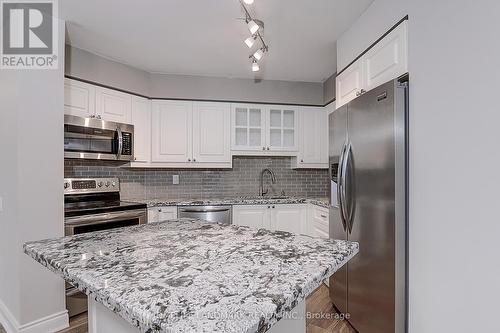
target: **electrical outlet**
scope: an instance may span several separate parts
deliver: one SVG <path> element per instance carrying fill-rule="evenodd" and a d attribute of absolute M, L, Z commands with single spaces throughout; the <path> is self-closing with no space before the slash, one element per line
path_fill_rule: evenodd
<path fill-rule="evenodd" d="M 173 175 L 172 178 L 173 185 L 178 185 L 179 183 L 179 175 Z"/>

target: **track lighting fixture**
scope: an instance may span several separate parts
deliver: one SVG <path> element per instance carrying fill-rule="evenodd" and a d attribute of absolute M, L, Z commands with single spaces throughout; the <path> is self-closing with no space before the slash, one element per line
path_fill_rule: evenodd
<path fill-rule="evenodd" d="M 252 65 L 251 67 L 253 72 L 256 72 L 260 70 L 259 62 L 263 57 L 265 52 L 268 52 L 268 46 L 264 40 L 263 36 L 264 34 L 264 23 L 260 20 L 253 18 L 249 11 L 244 4 L 248 5 L 252 4 L 255 0 L 239 0 L 241 6 L 245 13 L 245 21 L 250 32 L 251 36 L 245 39 L 244 41 L 248 48 L 252 48 L 258 40 L 260 45 L 258 49 L 251 55 L 249 57 L 252 61 Z"/>
<path fill-rule="evenodd" d="M 256 36 L 252 36 L 254 37 L 249 37 L 244 41 L 245 43 L 248 47 L 248 48 L 252 48 L 253 44 L 254 45 L 256 38 Z"/>
<path fill-rule="evenodd" d="M 254 59 L 252 63 L 252 71 L 255 72 L 259 71 L 260 69 L 259 65 L 255 59 Z"/>

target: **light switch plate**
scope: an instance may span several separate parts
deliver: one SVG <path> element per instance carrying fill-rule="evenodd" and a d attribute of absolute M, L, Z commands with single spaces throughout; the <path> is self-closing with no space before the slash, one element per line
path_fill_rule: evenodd
<path fill-rule="evenodd" d="M 179 175 L 173 175 L 172 178 L 173 185 L 178 185 L 179 183 Z"/>

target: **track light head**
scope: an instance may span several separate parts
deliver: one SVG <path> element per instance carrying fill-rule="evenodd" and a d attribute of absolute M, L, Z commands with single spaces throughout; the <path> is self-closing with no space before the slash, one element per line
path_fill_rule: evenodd
<path fill-rule="evenodd" d="M 260 29 L 259 25 L 254 21 L 256 20 L 250 20 L 247 24 L 249 30 L 252 35 L 253 35 Z"/>
<path fill-rule="evenodd" d="M 247 48 L 252 48 L 253 44 L 254 45 L 256 38 L 254 37 L 248 37 L 248 38 L 244 40 L 245 44 L 249 47 Z"/>
<path fill-rule="evenodd" d="M 258 72 L 260 69 L 259 65 L 255 59 L 254 59 L 252 63 L 252 71 L 254 72 Z"/>
<path fill-rule="evenodd" d="M 253 55 L 253 56 L 257 61 L 261 60 L 264 54 L 264 53 L 263 49 L 260 49 L 256 51 Z"/>

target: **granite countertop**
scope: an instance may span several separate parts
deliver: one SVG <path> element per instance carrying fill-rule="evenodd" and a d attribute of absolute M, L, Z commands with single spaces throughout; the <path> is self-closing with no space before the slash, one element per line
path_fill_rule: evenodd
<path fill-rule="evenodd" d="M 219 199 L 215 198 L 205 199 L 192 199 L 188 200 L 184 199 L 171 199 L 165 198 L 143 199 L 135 199 L 134 201 L 145 203 L 150 207 L 167 206 L 182 206 L 205 205 L 262 205 L 285 204 L 305 204 L 310 203 L 325 208 L 329 208 L 329 203 L 328 198 L 311 198 L 289 197 L 258 197 L 245 197 L 225 198 Z"/>
<path fill-rule="evenodd" d="M 70 237 L 32 242 L 24 244 L 24 251 L 34 259 L 57 274 L 143 332 L 263 332 L 267 330 L 358 252 L 358 244 L 353 242 L 319 239 L 288 233 L 203 223 L 193 219 L 181 219 L 165 222 L 82 234 Z"/>

